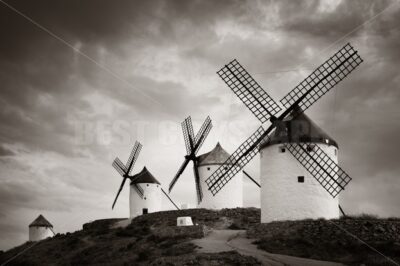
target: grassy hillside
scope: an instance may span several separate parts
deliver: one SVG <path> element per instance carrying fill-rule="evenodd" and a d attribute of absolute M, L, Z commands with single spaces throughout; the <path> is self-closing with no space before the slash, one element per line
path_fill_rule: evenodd
<path fill-rule="evenodd" d="M 235 221 L 235 226 L 248 225 L 256 222 L 259 218 L 259 210 L 253 209 L 238 209 L 215 211 L 200 209 L 193 210 L 169 211 L 149 214 L 138 217 L 126 228 L 110 229 L 111 225 L 118 221 L 118 219 L 99 220 L 92 223 L 85 224 L 82 230 L 65 234 L 58 234 L 54 237 L 39 242 L 8 265 L 47 265 L 51 264 L 64 265 L 98 264 L 113 265 L 250 265 L 259 265 L 258 261 L 251 257 L 242 256 L 235 252 L 228 252 L 216 254 L 199 254 L 195 252 L 196 247 L 187 240 L 203 237 L 209 228 L 225 228 Z M 10 250 L 0 255 L 1 264 L 33 244 L 29 242 Z M 192 216 L 194 222 L 200 225 L 190 227 L 176 227 L 176 221 L 177 216 Z"/>
<path fill-rule="evenodd" d="M 331 221 L 319 220 L 310 220 L 291 222 L 277 222 L 266 224 L 259 224 L 260 210 L 253 208 L 239 208 L 216 211 L 197 209 L 153 213 L 135 218 L 128 227 L 112 229 L 111 225 L 119 220 L 113 219 L 100 220 L 84 225 L 82 230 L 73 233 L 59 234 L 52 238 L 41 241 L 34 244 L 29 242 L 0 254 L 0 262 L 4 262 L 26 248 L 32 247 L 8 265 L 75 265 L 88 264 L 121 265 L 259 265 L 258 261 L 251 257 L 243 256 L 235 252 L 227 252 L 215 254 L 202 254 L 196 252 L 196 246 L 187 241 L 192 239 L 201 238 L 211 229 L 246 229 L 249 237 L 255 239 L 259 248 L 272 253 L 284 254 L 317 259 L 335 261 L 357 265 L 390 265 L 390 262 L 386 260 L 337 227 L 337 225 L 360 238 L 386 255 L 400 262 L 400 219 L 377 219 L 369 217 L 363 217 L 355 219 L 343 219 Z M 176 227 L 176 220 L 177 216 L 191 216 L 197 225 L 192 227 Z"/>
<path fill-rule="evenodd" d="M 395 265 L 386 258 L 376 252 L 371 250 L 370 246 L 398 263 L 400 262 L 400 219 L 380 219 L 369 216 L 363 216 L 361 217 L 350 217 L 343 219 L 327 221 L 322 219 L 318 220 L 289 221 L 275 222 L 267 224 L 259 224 L 248 229 L 248 237 L 258 239 L 256 242 L 259 248 L 269 252 L 322 260 L 334 261 L 352 265 Z M 367 243 L 370 247 L 364 244 Z"/>

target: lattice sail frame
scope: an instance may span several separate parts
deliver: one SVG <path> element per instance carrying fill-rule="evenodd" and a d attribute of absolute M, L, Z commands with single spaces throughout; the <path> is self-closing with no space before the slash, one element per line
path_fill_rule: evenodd
<path fill-rule="evenodd" d="M 280 112 L 281 108 L 263 89 L 252 77 L 240 64 L 236 59 L 234 59 L 217 72 L 217 73 L 246 106 L 259 120 L 263 123 L 269 120 L 273 114 L 273 117 Z"/>
<path fill-rule="evenodd" d="M 198 132 L 195 137 L 195 154 L 197 154 L 197 153 L 203 144 L 209 133 L 212 127 L 212 122 L 209 116 L 206 119 Z"/>
<path fill-rule="evenodd" d="M 258 145 L 261 137 L 265 131 L 261 125 L 246 141 L 242 143 L 236 151 L 226 160 L 224 164 L 219 167 L 205 182 L 213 195 L 216 195 L 242 168 L 259 152 Z"/>
<path fill-rule="evenodd" d="M 351 177 L 334 162 L 319 146 L 313 143 L 313 151 L 307 151 L 307 146 L 312 144 L 310 143 L 287 143 L 283 145 L 289 150 L 289 151 L 306 170 L 312 175 L 331 196 L 335 198 L 347 185 L 352 179 Z"/>
<path fill-rule="evenodd" d="M 128 175 L 131 174 L 133 167 L 135 164 L 140 152 L 141 152 L 142 146 L 143 145 L 136 141 L 134 146 L 132 150 L 129 158 L 127 162 L 126 167 L 128 170 Z"/>
<path fill-rule="evenodd" d="M 312 91 L 297 105 L 304 111 L 307 109 L 320 98 L 352 72 L 357 66 L 363 62 L 363 61 L 354 48 L 348 43 L 311 73 L 310 75 L 299 84 L 290 92 L 280 100 L 281 104 L 286 108 L 288 108 L 294 104 L 297 100 L 310 90 Z"/>
<path fill-rule="evenodd" d="M 192 145 L 194 145 L 194 135 L 192 123 L 191 118 L 189 115 L 181 124 L 184 138 L 187 154 L 187 155 L 191 154 L 193 149 Z"/>
<path fill-rule="evenodd" d="M 138 184 L 131 184 L 134 189 L 141 198 L 143 199 L 144 195 L 144 191 L 142 187 Z"/>
<path fill-rule="evenodd" d="M 116 157 L 112 164 L 112 165 L 117 171 L 121 176 L 124 176 L 128 171 L 124 164 L 121 161 L 118 157 Z"/>

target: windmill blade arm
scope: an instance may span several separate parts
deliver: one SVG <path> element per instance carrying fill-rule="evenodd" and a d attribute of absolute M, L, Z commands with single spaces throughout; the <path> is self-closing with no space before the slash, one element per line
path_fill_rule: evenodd
<path fill-rule="evenodd" d="M 356 51 L 350 44 L 347 44 L 321 65 L 284 97 L 280 100 L 281 104 L 286 108 L 296 105 L 300 107 L 304 111 L 310 107 L 314 103 L 353 71 L 357 66 L 363 62 L 363 61 Z"/>
<path fill-rule="evenodd" d="M 226 65 L 220 70 L 217 73 L 222 79 L 237 96 L 256 117 L 263 123 L 280 112 L 281 108 L 261 87 L 252 77 L 240 64 L 236 59 Z"/>
<path fill-rule="evenodd" d="M 245 171 L 243 169 L 243 172 L 245 175 L 247 177 L 260 188 L 261 188 L 261 185 L 254 179 Z"/>
<path fill-rule="evenodd" d="M 182 174 L 189 162 L 189 159 L 185 159 L 185 160 L 179 169 L 177 173 L 171 182 L 170 182 L 169 187 L 169 191 L 170 193 L 172 189 L 179 178 L 181 174 Z"/>
<path fill-rule="evenodd" d="M 128 174 L 130 174 L 133 168 L 142 148 L 142 144 L 141 144 L 137 141 L 136 141 L 134 146 L 132 150 L 129 158 L 127 164 Z"/>
<path fill-rule="evenodd" d="M 125 166 L 118 157 L 116 157 L 112 164 L 112 165 L 122 177 L 123 176 L 127 173 L 127 170 Z"/>
<path fill-rule="evenodd" d="M 113 209 L 121 192 L 125 183 L 127 178 L 125 177 L 124 177 L 122 182 L 120 186 L 114 201 L 112 205 L 112 209 Z"/>
<path fill-rule="evenodd" d="M 190 115 L 181 123 L 186 149 L 188 155 L 191 154 L 194 149 L 194 135 L 192 123 Z"/>
<path fill-rule="evenodd" d="M 288 143 L 284 145 L 289 151 L 300 163 L 321 185 L 331 196 L 335 198 L 345 187 L 351 180 L 351 177 L 334 162 L 318 145 L 314 145 L 312 151 L 307 151 L 306 147 L 311 144 L 303 143 Z"/>
<path fill-rule="evenodd" d="M 198 204 L 200 204 L 203 198 L 203 194 L 201 185 L 200 180 L 200 176 L 198 170 L 198 163 L 195 159 L 193 168 L 194 172 L 194 175 L 195 179 L 196 189 Z"/>
<path fill-rule="evenodd" d="M 213 195 L 216 195 L 237 173 L 242 170 L 247 163 L 259 152 L 258 145 L 266 136 L 263 135 L 267 132 L 260 126 L 246 141 L 242 143 L 236 151 L 205 181 L 209 189 Z"/>
<path fill-rule="evenodd" d="M 195 138 L 195 154 L 198 152 L 208 135 L 212 127 L 212 122 L 209 116 L 208 116 L 204 122 L 201 128 L 197 134 Z"/>
<path fill-rule="evenodd" d="M 181 210 L 180 209 L 171 198 L 163 189 L 162 187 L 161 190 L 163 193 L 169 200 L 176 208 L 177 210 Z"/>
<path fill-rule="evenodd" d="M 133 183 L 132 186 L 139 196 L 143 199 L 144 195 L 144 191 L 142 187 L 138 184 L 137 183 Z"/>

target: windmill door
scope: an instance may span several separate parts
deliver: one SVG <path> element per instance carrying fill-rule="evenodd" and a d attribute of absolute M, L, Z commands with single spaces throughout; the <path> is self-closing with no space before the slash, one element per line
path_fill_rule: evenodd
<path fill-rule="evenodd" d="M 142 214 L 148 214 L 148 209 L 147 208 L 143 208 L 142 210 Z"/>

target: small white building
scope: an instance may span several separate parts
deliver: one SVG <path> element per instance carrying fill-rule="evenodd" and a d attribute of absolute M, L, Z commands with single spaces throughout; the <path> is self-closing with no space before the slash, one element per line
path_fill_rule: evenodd
<path fill-rule="evenodd" d="M 221 147 L 220 143 L 217 143 L 214 149 L 207 153 L 203 154 L 198 157 L 198 167 L 200 179 L 200 183 L 202 188 L 203 198 L 201 202 L 198 206 L 198 208 L 215 209 L 230 208 L 243 207 L 243 177 L 241 172 L 234 176 L 214 197 L 208 189 L 208 187 L 205 181 L 216 170 L 222 165 L 230 155 Z"/>
<path fill-rule="evenodd" d="M 130 190 L 130 198 L 129 196 L 130 204 L 130 219 L 140 215 L 155 212 L 160 211 L 162 207 L 162 197 L 161 186 L 158 180 L 144 167 L 141 172 L 131 177 Z M 143 190 L 143 199 L 138 193 L 134 186 L 135 184 L 139 185 Z"/>
<path fill-rule="evenodd" d="M 29 226 L 29 241 L 39 241 L 45 239 L 49 237 L 53 237 L 55 235 L 52 224 L 40 214 Z"/>
<path fill-rule="evenodd" d="M 177 220 L 177 226 L 193 226 L 193 222 L 191 217 L 190 216 L 187 216 L 183 217 L 178 217 Z"/>
<path fill-rule="evenodd" d="M 333 198 L 319 183 L 294 157 L 282 144 L 291 142 L 300 143 L 311 143 L 307 148 L 312 153 L 312 148 L 316 143 L 336 164 L 338 160 L 338 147 L 337 143 L 303 113 L 294 118 L 290 116 L 272 132 L 270 141 L 260 145 L 260 151 L 261 207 L 261 222 L 265 223 L 273 221 L 286 220 L 297 220 L 310 218 L 313 219 L 324 218 L 328 219 L 339 218 L 339 197 Z"/>

